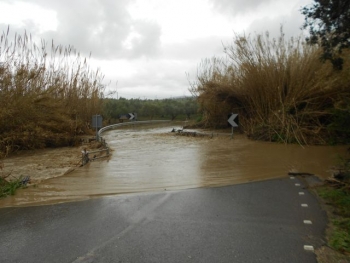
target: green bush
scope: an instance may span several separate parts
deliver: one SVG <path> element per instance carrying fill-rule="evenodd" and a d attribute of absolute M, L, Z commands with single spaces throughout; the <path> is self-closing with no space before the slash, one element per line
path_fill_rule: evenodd
<path fill-rule="evenodd" d="M 22 187 L 21 178 L 10 181 L 6 181 L 6 180 L 0 177 L 0 198 L 6 197 L 6 196 L 10 195 L 14 195 L 17 189 Z"/>
<path fill-rule="evenodd" d="M 350 253 L 350 219 L 346 218 L 348 219 L 337 220 L 333 220 L 333 225 L 335 226 L 335 230 L 332 234 L 329 241 L 330 245 L 335 249 L 342 252 L 346 252 Z"/>
<path fill-rule="evenodd" d="M 335 249 L 341 252 L 350 252 L 350 191 L 346 187 L 342 188 L 337 188 L 329 186 L 323 186 L 317 188 L 317 192 L 319 196 L 323 198 L 327 203 L 335 208 L 334 214 L 336 215 L 335 219 L 331 220 L 332 230 L 329 240 L 329 245 Z"/>

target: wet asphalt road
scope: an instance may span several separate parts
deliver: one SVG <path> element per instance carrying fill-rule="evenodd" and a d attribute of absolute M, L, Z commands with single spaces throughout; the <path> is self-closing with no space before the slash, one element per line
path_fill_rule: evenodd
<path fill-rule="evenodd" d="M 316 248 L 323 244 L 323 235 L 326 224 L 326 218 L 313 195 L 303 188 L 303 184 L 298 178 L 292 179 L 288 178 L 224 187 L 155 193 L 124 195 L 98 198 L 85 201 L 44 206 L 7 208 L 0 209 L 0 262 L 36 262 L 158 262 L 313 262 L 317 262 L 313 252 L 304 250 L 304 245 L 311 245 Z M 311 220 L 312 224 L 304 224 L 304 220 Z M 301 205 L 307 204 L 308 208 Z"/>

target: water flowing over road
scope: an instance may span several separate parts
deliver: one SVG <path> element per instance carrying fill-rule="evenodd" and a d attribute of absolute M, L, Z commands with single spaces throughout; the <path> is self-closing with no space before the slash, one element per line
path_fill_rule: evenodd
<path fill-rule="evenodd" d="M 329 167 L 337 162 L 337 155 L 345 152 L 346 147 L 316 146 L 309 146 L 289 145 L 248 140 L 244 135 L 235 135 L 233 139 L 228 135 L 200 136 L 193 137 L 179 136 L 170 130 L 178 128 L 175 124 L 170 124 L 164 125 L 133 125 L 114 130 L 106 131 L 103 135 L 112 150 L 112 154 L 109 159 L 94 161 L 83 167 L 78 168 L 66 175 L 46 180 L 34 187 L 19 190 L 16 195 L 0 200 L 0 207 L 49 204 L 62 202 L 88 199 L 100 196 L 155 191 L 165 191 L 203 187 L 224 186 L 268 179 L 286 177 L 288 172 L 292 169 L 315 174 L 321 177 L 329 177 Z M 77 150 L 77 155 L 81 154 Z"/>

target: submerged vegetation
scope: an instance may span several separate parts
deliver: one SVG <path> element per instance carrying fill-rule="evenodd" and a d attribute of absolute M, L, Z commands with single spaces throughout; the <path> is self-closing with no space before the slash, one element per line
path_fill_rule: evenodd
<path fill-rule="evenodd" d="M 0 44 L 0 158 L 6 156 L 12 152 L 23 149 L 30 149 L 70 145 L 74 144 L 75 136 L 87 129 L 92 115 L 101 110 L 101 98 L 104 88 L 102 84 L 103 76 L 100 72 L 91 70 L 87 62 L 87 58 L 82 58 L 78 52 L 72 47 L 55 46 L 53 42 L 49 46 L 43 40 L 40 47 L 25 32 L 22 36 L 16 34 L 14 40 L 10 41 L 9 30 L 1 35 Z"/>
<path fill-rule="evenodd" d="M 10 195 L 14 195 L 17 189 L 21 188 L 23 186 L 21 182 L 21 179 L 12 179 L 11 181 L 7 181 L 3 178 L 0 175 L 0 198 L 6 197 L 6 196 Z"/>

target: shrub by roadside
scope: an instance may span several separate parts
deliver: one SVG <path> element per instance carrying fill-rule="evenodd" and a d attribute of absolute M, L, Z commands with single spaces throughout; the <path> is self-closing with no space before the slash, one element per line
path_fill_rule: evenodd
<path fill-rule="evenodd" d="M 24 187 L 24 184 L 22 182 L 22 178 L 15 179 L 10 181 L 5 180 L 4 178 L 0 177 L 0 198 L 6 197 L 6 196 L 10 195 L 14 195 L 17 189 L 23 187 Z"/>
<path fill-rule="evenodd" d="M 328 247 L 324 247 L 316 251 L 319 263 L 328 262 L 326 263 L 337 262 L 350 262 L 350 179 L 349 161 L 345 161 L 342 166 L 344 168 L 331 178 L 327 180 L 321 185 L 314 188 L 315 192 L 321 200 L 327 213 L 329 220 L 328 227 L 326 233 L 327 243 Z"/>
<path fill-rule="evenodd" d="M 342 252 L 348 253 L 350 257 L 350 190 L 345 188 L 338 189 L 334 186 L 327 184 L 321 186 L 316 188 L 317 193 L 325 202 L 332 209 L 327 209 L 329 213 L 332 232 L 329 237 L 328 243 L 332 248 Z"/>

